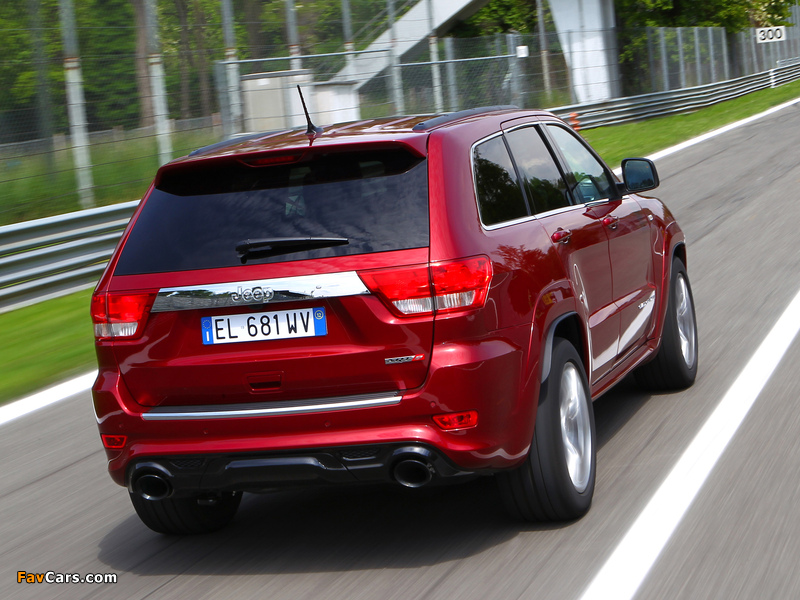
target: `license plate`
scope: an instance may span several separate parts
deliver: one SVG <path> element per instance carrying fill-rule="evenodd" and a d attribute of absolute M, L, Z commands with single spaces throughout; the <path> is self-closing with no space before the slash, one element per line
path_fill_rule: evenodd
<path fill-rule="evenodd" d="M 327 335 L 327 327 L 325 307 L 221 316 L 207 316 L 201 318 L 202 339 L 204 345 L 309 337 Z"/>

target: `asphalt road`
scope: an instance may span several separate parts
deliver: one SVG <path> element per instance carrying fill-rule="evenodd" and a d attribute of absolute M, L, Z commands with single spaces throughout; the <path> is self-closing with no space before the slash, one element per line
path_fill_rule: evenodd
<path fill-rule="evenodd" d="M 800 209 L 797 140 L 800 136 L 800 104 L 659 161 L 662 184 L 658 192 L 675 213 L 689 240 L 689 274 L 694 290 L 700 337 L 700 372 L 695 386 L 681 393 L 648 395 L 627 382 L 595 403 L 599 441 L 598 476 L 593 508 L 583 520 L 561 526 L 520 525 L 505 518 L 491 478 L 457 486 L 411 491 L 386 487 L 294 491 L 246 496 L 232 527 L 210 536 L 180 539 L 153 534 L 138 521 L 124 491 L 108 479 L 88 393 L 0 427 L 0 598 L 76 598 L 443 599 L 566 599 L 579 598 L 800 287 Z M 637 598 L 800 598 L 800 411 L 797 406 L 800 395 L 800 342 L 795 340 L 638 591 Z M 17 584 L 17 571 L 36 573 L 117 573 L 117 584 Z"/>

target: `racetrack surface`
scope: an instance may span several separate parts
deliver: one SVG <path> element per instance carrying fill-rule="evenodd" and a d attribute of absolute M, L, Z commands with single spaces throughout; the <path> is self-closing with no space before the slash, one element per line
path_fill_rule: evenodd
<path fill-rule="evenodd" d="M 696 303 L 700 341 L 700 369 L 695 387 L 679 393 L 649 395 L 629 381 L 595 402 L 599 448 L 594 506 L 585 518 L 571 524 L 542 526 L 516 523 L 505 517 L 492 478 L 456 486 L 415 490 L 380 487 L 299 490 L 246 496 L 231 527 L 205 537 L 178 538 L 155 535 L 137 519 L 124 490 L 110 482 L 87 393 L 1 426 L 0 437 L 0 598 L 104 598 L 432 599 L 578 599 L 705 422 L 800 287 L 800 210 L 796 191 L 800 186 L 796 141 L 800 135 L 800 104 L 658 161 L 662 185 L 657 191 L 680 221 L 688 240 L 688 269 Z M 639 589 L 636 598 L 800 598 L 800 520 L 796 515 L 800 492 L 800 376 L 800 341 L 795 340 Z M 117 573 L 117 584 L 17 584 L 17 570 L 33 573 Z"/>

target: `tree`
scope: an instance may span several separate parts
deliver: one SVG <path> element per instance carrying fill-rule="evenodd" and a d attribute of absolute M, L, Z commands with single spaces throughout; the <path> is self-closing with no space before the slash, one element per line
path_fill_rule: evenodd
<path fill-rule="evenodd" d="M 502 33 L 516 32 L 521 33 L 535 33 L 537 20 L 536 9 L 534 0 L 492 0 L 472 16 L 457 25 L 450 33 L 456 37 L 476 37 Z"/>
<path fill-rule="evenodd" d="M 90 130 L 106 130 L 116 127 L 135 127 L 138 121 L 139 105 L 137 101 L 137 82 L 135 76 L 135 35 L 130 26 L 133 19 L 133 8 L 128 0 L 81 0 L 75 2 L 79 49 L 82 67 L 87 116 Z"/>
<path fill-rule="evenodd" d="M 617 36 L 621 47 L 620 60 L 624 93 L 631 95 L 651 91 L 649 79 L 654 76 L 650 71 L 647 27 L 724 27 L 729 35 L 729 43 L 736 43 L 731 35 L 749 27 L 785 24 L 795 0 L 705 0 L 701 2 L 690 0 L 614 0 L 617 19 Z M 730 53 L 735 58 L 741 54 L 735 51 Z M 676 41 L 671 39 L 671 46 L 675 47 Z M 675 34 L 667 33 L 669 37 Z"/>
<path fill-rule="evenodd" d="M 151 88 L 147 58 L 147 37 L 146 0 L 131 0 L 134 10 L 134 21 L 136 29 L 135 64 L 136 81 L 139 100 L 139 127 L 145 127 L 152 126 L 155 122 L 155 114 L 153 102 L 153 93 Z"/>
<path fill-rule="evenodd" d="M 735 33 L 745 28 L 785 24 L 795 0 L 704 0 L 700 3 L 696 0 L 615 0 L 615 8 L 619 25 L 623 28 L 653 27 L 724 27 L 731 33 Z"/>

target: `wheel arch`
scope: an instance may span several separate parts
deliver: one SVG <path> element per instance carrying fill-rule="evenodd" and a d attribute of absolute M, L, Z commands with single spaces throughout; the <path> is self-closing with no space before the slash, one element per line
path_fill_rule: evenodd
<path fill-rule="evenodd" d="M 546 381 L 550 373 L 552 352 L 554 339 L 557 337 L 565 339 L 571 343 L 576 349 L 586 370 L 588 364 L 587 359 L 588 346 L 586 341 L 584 328 L 579 316 L 576 312 L 568 312 L 557 317 L 551 324 L 546 334 L 542 351 L 542 363 L 541 384 Z"/>
<path fill-rule="evenodd" d="M 682 236 L 669 248 L 665 248 L 663 256 L 663 263 L 661 281 L 661 287 L 662 293 L 659 294 L 658 319 L 654 327 L 650 341 L 652 349 L 648 357 L 644 362 L 650 362 L 656 355 L 661 347 L 664 330 L 664 325 L 668 308 L 668 296 L 672 273 L 673 260 L 677 257 L 688 271 L 686 241 Z"/>
<path fill-rule="evenodd" d="M 668 265 L 671 271 L 672 260 L 676 257 L 680 259 L 686 269 L 688 270 L 687 255 L 686 249 L 686 245 L 685 240 L 677 243 L 673 249 Z M 670 278 L 672 273 L 669 273 Z M 669 278 L 666 279 L 669 281 Z"/>

